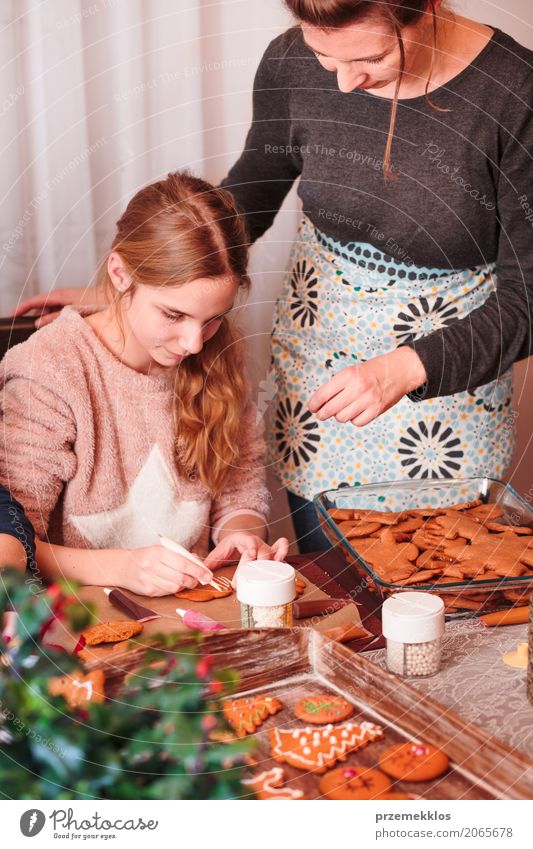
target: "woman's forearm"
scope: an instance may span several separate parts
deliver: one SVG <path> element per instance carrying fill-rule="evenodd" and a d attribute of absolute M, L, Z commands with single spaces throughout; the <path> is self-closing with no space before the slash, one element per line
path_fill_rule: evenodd
<path fill-rule="evenodd" d="M 49 580 L 63 578 L 87 585 L 102 586 L 106 585 L 117 586 L 123 586 L 128 551 L 117 549 L 76 549 L 47 543 L 37 540 L 37 564 L 40 571 L 45 578 Z"/>

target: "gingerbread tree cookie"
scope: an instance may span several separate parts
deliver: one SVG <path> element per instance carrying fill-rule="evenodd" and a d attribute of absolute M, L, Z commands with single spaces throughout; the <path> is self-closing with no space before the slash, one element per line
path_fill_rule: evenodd
<path fill-rule="evenodd" d="M 370 742 L 383 737 L 383 729 L 375 724 L 365 721 L 359 724 L 349 722 L 334 726 L 330 724 L 320 729 L 308 727 L 295 730 L 274 728 L 269 731 L 273 758 L 281 763 L 285 762 L 292 766 L 317 773 L 322 773 L 339 761 L 344 761 L 350 753 L 364 747 Z"/>
<path fill-rule="evenodd" d="M 241 738 L 253 733 L 270 716 L 275 714 L 283 709 L 283 704 L 278 699 L 267 696 L 235 699 L 224 701 L 222 706 L 223 714 L 228 722 L 234 730 L 237 737 Z"/>

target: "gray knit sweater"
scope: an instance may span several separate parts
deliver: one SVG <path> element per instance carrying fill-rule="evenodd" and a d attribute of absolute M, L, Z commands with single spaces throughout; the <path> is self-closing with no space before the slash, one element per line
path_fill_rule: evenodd
<path fill-rule="evenodd" d="M 361 90 L 343 94 L 337 88 L 335 74 L 325 71 L 305 44 L 297 27 L 273 40 L 259 65 L 254 86 L 254 115 L 243 153 L 222 184 L 233 192 L 246 217 L 253 240 L 268 230 L 287 192 L 297 177 L 304 212 L 321 231 L 344 243 L 360 241 L 369 243 L 392 258 L 419 268 L 464 269 L 495 262 L 498 279 L 497 291 L 471 315 L 411 343 L 424 363 L 429 380 L 414 399 L 450 394 L 487 383 L 533 351 L 530 302 L 533 295 L 533 53 L 499 30 L 467 69 L 431 94 L 433 104 L 449 111 L 436 111 L 420 96 L 399 102 L 392 154 L 396 180 L 385 185 L 382 167 L 392 101 Z"/>

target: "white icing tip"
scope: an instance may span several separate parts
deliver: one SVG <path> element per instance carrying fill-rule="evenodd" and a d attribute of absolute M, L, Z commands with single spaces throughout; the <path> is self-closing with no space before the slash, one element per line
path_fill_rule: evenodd
<path fill-rule="evenodd" d="M 109 596 L 112 590 L 111 588 L 106 588 L 108 587 L 104 588 L 104 593 L 108 596 Z"/>
<path fill-rule="evenodd" d="M 187 611 L 184 609 L 180 609 L 176 608 L 176 613 L 181 616 L 183 617 Z"/>

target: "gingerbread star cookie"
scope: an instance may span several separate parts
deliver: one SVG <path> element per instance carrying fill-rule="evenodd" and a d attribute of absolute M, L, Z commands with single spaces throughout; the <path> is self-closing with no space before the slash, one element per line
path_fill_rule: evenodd
<path fill-rule="evenodd" d="M 76 671 L 70 675 L 51 678 L 48 684 L 48 693 L 53 696 L 63 696 L 70 708 L 76 708 L 83 707 L 90 703 L 103 703 L 105 699 L 104 690 L 105 677 L 102 670 L 95 670 L 86 675 Z"/>
<path fill-rule="evenodd" d="M 222 707 L 223 714 L 227 721 L 234 730 L 237 737 L 241 738 L 254 733 L 259 726 L 270 716 L 275 714 L 283 709 L 283 704 L 278 699 L 268 696 L 243 698 L 224 701 Z"/>
<path fill-rule="evenodd" d="M 285 786 L 285 779 L 284 770 L 280 767 L 274 767 L 271 769 L 246 779 L 242 779 L 242 784 L 252 789 L 259 800 L 295 800 L 303 798 L 303 792 L 296 788 Z"/>
<path fill-rule="evenodd" d="M 279 762 L 284 762 L 297 768 L 317 773 L 323 773 L 338 761 L 344 761 L 350 753 L 364 747 L 370 742 L 383 737 L 383 729 L 375 724 L 365 721 L 359 724 L 349 722 L 336 726 L 330 724 L 321 729 L 309 727 L 295 730 L 274 728 L 269 731 L 272 757 Z"/>

